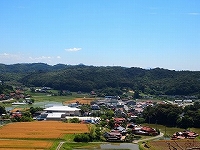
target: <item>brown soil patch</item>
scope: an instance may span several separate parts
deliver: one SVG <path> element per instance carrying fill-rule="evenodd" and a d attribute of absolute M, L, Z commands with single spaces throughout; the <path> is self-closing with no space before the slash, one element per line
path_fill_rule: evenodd
<path fill-rule="evenodd" d="M 75 98 L 77 99 L 69 100 L 65 101 L 64 104 L 67 104 L 79 102 L 81 104 L 90 104 L 90 102 L 96 100 L 93 98 Z"/>
<path fill-rule="evenodd" d="M 153 141 L 149 142 L 148 146 L 149 145 L 150 146 L 149 150 L 170 150 L 168 149 L 174 150 L 172 149 L 180 150 L 192 148 L 199 148 L 200 150 L 200 141 L 192 139 L 188 139 L 184 140 L 167 140 Z"/>
<path fill-rule="evenodd" d="M 18 111 L 24 111 L 28 108 L 15 108 L 11 110 L 11 113 L 14 113 Z"/>

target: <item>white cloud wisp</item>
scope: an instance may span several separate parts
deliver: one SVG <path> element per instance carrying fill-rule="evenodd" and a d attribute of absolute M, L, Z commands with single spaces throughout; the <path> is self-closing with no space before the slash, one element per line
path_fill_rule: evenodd
<path fill-rule="evenodd" d="M 74 52 L 79 51 L 83 48 L 71 48 L 67 49 L 64 49 L 69 52 Z"/>

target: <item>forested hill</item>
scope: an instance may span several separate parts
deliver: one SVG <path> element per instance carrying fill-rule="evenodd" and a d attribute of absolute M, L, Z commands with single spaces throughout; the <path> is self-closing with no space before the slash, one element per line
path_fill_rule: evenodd
<path fill-rule="evenodd" d="M 21 64 L 16 64 L 10 65 L 0 64 L 0 73 L 24 73 L 31 72 L 29 73 L 33 72 L 44 71 L 49 71 L 61 69 L 65 68 L 67 65 L 62 64 L 58 64 L 53 66 L 43 63 L 25 63 Z"/>
<path fill-rule="evenodd" d="M 6 81 L 11 80 L 16 80 L 28 86 L 46 86 L 54 88 L 54 89 L 89 92 L 92 90 L 98 90 L 111 89 L 116 92 L 125 89 L 138 90 L 142 92 L 147 94 L 160 95 L 200 95 L 200 71 L 177 71 L 158 68 L 148 70 L 134 67 L 130 68 L 113 66 L 114 67 L 100 67 L 80 65 L 74 65 L 76 66 L 59 64 L 53 66 L 41 63 L 33 63 L 31 64 L 16 64 L 10 65 L 0 64 L 0 80 Z"/>

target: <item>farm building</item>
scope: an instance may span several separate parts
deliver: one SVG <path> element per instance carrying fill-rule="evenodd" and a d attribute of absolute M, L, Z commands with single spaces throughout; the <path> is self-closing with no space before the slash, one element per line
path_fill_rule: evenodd
<path fill-rule="evenodd" d="M 159 134 L 155 129 L 147 126 L 141 127 L 143 126 L 137 126 L 139 127 L 135 126 L 136 127 L 132 128 L 132 131 L 133 133 L 139 135 L 137 134 L 142 135 L 153 135 L 154 136 Z"/>
<path fill-rule="evenodd" d="M 174 103 L 178 103 L 179 104 L 183 102 L 183 100 L 174 100 Z"/>
<path fill-rule="evenodd" d="M 104 133 L 104 138 L 108 141 L 121 141 L 122 136 L 121 133 L 115 132 L 108 132 Z"/>
<path fill-rule="evenodd" d="M 65 118 L 65 114 L 61 113 L 48 113 L 47 117 L 46 115 L 46 120 L 53 120 L 58 121 L 66 119 Z"/>
<path fill-rule="evenodd" d="M 99 122 L 100 121 L 100 117 L 83 117 L 73 116 L 75 117 L 71 116 L 66 116 L 65 119 L 71 119 L 75 118 L 79 119 L 79 120 L 87 123 L 91 123 L 95 124 Z"/>
<path fill-rule="evenodd" d="M 76 108 L 74 108 L 66 106 L 52 106 L 54 107 L 45 108 L 44 111 L 46 111 L 47 114 L 52 113 L 62 113 L 66 115 L 67 116 L 80 116 L 81 112 L 80 114 L 80 109 Z"/>
<path fill-rule="evenodd" d="M 189 139 L 193 139 L 197 137 L 199 135 L 197 133 L 190 131 L 186 131 L 188 130 L 181 132 L 177 132 L 173 134 L 171 139 L 174 140 L 181 139 L 185 139 L 185 138 Z"/>

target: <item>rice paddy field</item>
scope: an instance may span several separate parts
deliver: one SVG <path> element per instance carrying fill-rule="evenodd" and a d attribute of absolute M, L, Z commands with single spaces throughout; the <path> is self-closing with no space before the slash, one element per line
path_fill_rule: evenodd
<path fill-rule="evenodd" d="M 15 150 L 13 149 L 18 150 L 33 150 L 31 149 L 36 150 L 34 149 L 41 150 L 48 149 L 52 146 L 52 142 L 44 140 L 18 140 L 16 139 L 10 140 L 2 139 L 4 140 L 0 140 L 0 150 Z"/>
<path fill-rule="evenodd" d="M 33 122 L 25 122 L 11 123 L 1 127 L 0 130 L 0 150 L 2 149 L 7 150 L 34 150 L 32 149 L 43 150 L 50 149 L 56 140 L 63 139 L 66 134 L 84 133 L 89 132 L 88 126 L 85 124 L 68 123 L 53 121 L 44 121 L 38 122 L 40 121 L 37 121 Z"/>
<path fill-rule="evenodd" d="M 42 93 L 33 93 L 29 91 L 26 91 L 26 94 L 31 95 L 31 98 L 35 100 L 35 102 L 42 102 L 46 101 L 51 102 L 51 101 L 56 102 L 61 102 L 61 103 L 69 101 L 74 100 L 77 98 L 84 99 L 85 96 L 85 98 L 89 98 L 88 95 L 89 94 L 78 94 L 74 92 L 71 93 L 71 95 L 63 96 L 59 96 L 58 93 L 60 91 L 55 90 L 51 90 L 52 94 Z M 55 94 L 56 96 L 53 95 Z"/>

